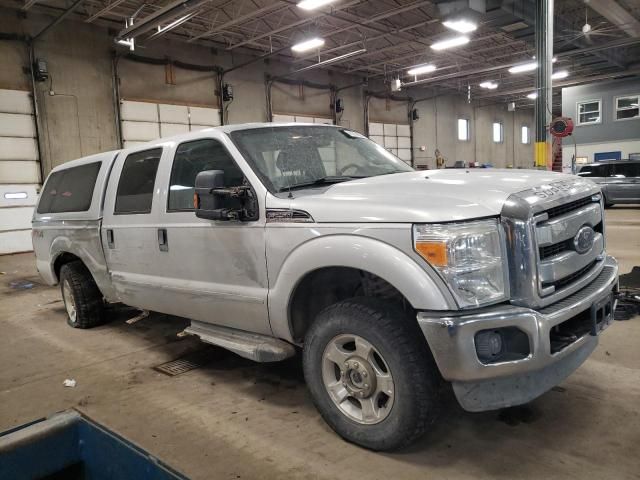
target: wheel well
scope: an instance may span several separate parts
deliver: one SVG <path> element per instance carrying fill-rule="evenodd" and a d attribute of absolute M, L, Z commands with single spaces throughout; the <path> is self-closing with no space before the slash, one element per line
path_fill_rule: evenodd
<path fill-rule="evenodd" d="M 412 309 L 411 305 L 399 291 L 385 280 L 378 276 L 362 270 L 348 267 L 325 267 L 308 273 L 296 286 L 289 304 L 289 316 L 291 332 L 293 339 L 298 342 L 302 341 L 309 327 L 319 312 L 328 306 L 343 300 L 357 296 L 384 298 L 400 303 L 406 309 Z"/>
<path fill-rule="evenodd" d="M 81 262 L 81 259 L 75 255 L 67 252 L 64 252 L 55 259 L 54 264 L 54 271 L 57 279 L 60 280 L 60 271 L 63 265 L 77 260 Z"/>

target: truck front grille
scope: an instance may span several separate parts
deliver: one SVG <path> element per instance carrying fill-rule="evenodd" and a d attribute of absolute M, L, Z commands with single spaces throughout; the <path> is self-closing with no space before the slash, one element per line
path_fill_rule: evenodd
<path fill-rule="evenodd" d="M 598 186 L 576 177 L 563 180 L 512 195 L 503 209 L 502 220 L 507 240 L 512 304 L 535 308 L 542 308 L 561 300 L 588 285 L 600 272 L 604 263 L 604 236 L 603 213 Z M 577 234 L 585 227 L 591 227 L 594 231 L 590 241 L 582 250 L 580 240 L 586 238 Z"/>

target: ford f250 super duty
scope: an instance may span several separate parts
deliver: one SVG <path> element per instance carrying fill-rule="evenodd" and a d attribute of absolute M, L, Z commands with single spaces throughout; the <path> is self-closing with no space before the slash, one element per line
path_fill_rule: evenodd
<path fill-rule="evenodd" d="M 482 411 L 525 403 L 546 392 L 580 366 L 595 348 L 601 331 L 612 322 L 619 273 L 615 259 L 606 255 L 602 196 L 599 187 L 587 179 L 545 171 L 476 169 L 417 171 L 362 135 L 342 127 L 298 124 L 247 124 L 208 129 L 65 163 L 53 170 L 46 181 L 33 218 L 33 240 L 39 272 L 49 285 L 59 284 L 71 327 L 88 328 L 105 321 L 104 304 L 114 302 L 191 319 L 187 332 L 258 362 L 278 361 L 292 356 L 301 347 L 304 373 L 313 400 L 326 422 L 343 438 L 374 450 L 398 449 L 416 439 L 436 419 L 443 386 L 449 381 L 460 405 L 468 411 Z"/>

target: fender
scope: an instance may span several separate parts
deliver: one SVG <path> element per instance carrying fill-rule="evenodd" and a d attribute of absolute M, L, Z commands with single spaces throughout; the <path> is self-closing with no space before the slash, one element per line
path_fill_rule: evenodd
<path fill-rule="evenodd" d="M 326 267 L 350 267 L 366 271 L 382 278 L 401 292 L 414 308 L 421 310 L 451 310 L 457 308 L 445 285 L 439 280 L 433 271 L 430 276 L 427 265 L 421 267 L 413 259 L 397 248 L 374 238 L 350 235 L 335 234 L 322 236 L 308 241 L 299 246 L 287 256 L 268 295 L 269 313 L 272 331 L 275 336 L 293 342 L 289 318 L 289 305 L 296 288 L 305 275 L 315 270 Z"/>
<path fill-rule="evenodd" d="M 92 275 L 98 287 L 104 296 L 109 301 L 117 301 L 117 296 L 113 288 L 102 249 L 100 235 L 100 230 L 99 226 L 90 225 L 75 225 L 71 227 L 66 226 L 57 231 L 62 230 L 61 234 L 56 236 L 51 243 L 50 250 L 50 261 L 48 265 L 44 266 L 50 273 L 54 284 L 58 283 L 54 270 L 55 260 L 64 253 L 69 253 L 74 255 L 81 259 Z M 68 237 L 64 231 L 66 228 L 73 228 L 73 241 Z"/>

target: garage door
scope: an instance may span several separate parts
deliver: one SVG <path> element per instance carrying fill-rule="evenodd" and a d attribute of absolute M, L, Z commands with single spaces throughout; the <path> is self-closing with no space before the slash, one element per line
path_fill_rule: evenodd
<path fill-rule="evenodd" d="M 121 128 L 124 148 L 132 147 L 148 141 L 212 127 L 220 125 L 219 109 L 204 107 L 122 100 L 120 108 Z"/>
<path fill-rule="evenodd" d="M 411 147 L 410 128 L 408 124 L 382 123 L 377 123 L 373 122 L 369 124 L 369 138 L 385 148 L 409 164 L 411 163 Z"/>
<path fill-rule="evenodd" d="M 40 170 L 33 108 L 30 93 L 25 91 L 0 89 L 0 254 L 28 251 L 32 251 L 31 230 L 31 218 L 39 191 L 40 179 Z"/>
<path fill-rule="evenodd" d="M 293 122 L 300 123 L 315 123 L 326 124 L 333 125 L 333 120 L 331 117 L 302 115 L 275 114 L 273 116 L 273 123 L 289 123 Z"/>

